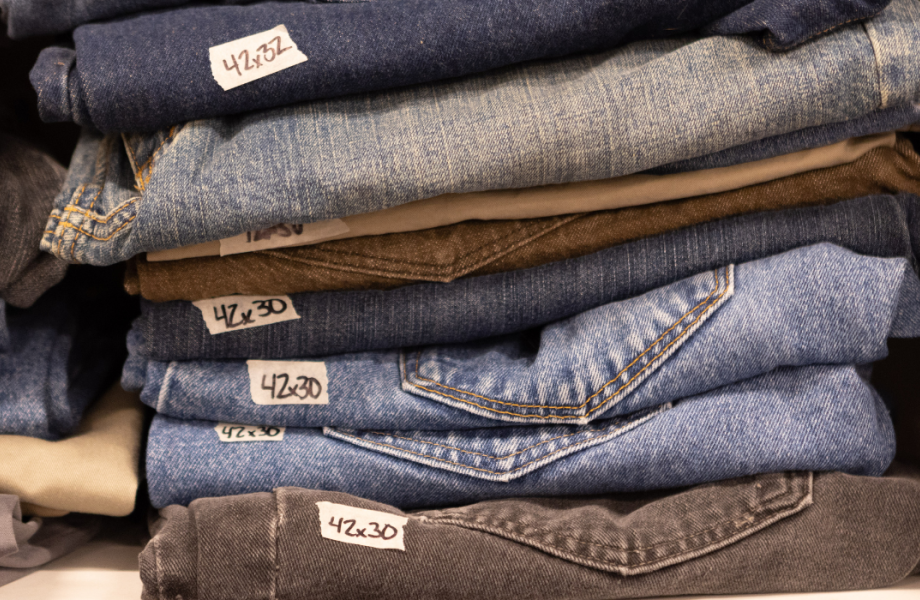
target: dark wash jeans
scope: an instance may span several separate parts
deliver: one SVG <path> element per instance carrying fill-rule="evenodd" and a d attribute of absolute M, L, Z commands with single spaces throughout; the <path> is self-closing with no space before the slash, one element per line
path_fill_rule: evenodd
<path fill-rule="evenodd" d="M 152 529 L 153 538 L 139 557 L 144 600 L 245 600 L 269 597 L 285 598 L 402 600 L 406 598 L 532 600 L 600 600 L 694 594 L 808 592 L 873 588 L 894 584 L 916 570 L 920 559 L 920 472 L 896 464 L 883 479 L 830 473 L 786 472 L 734 479 L 665 493 L 624 494 L 589 498 L 541 498 L 496 500 L 465 506 L 411 513 L 345 494 L 292 488 L 238 496 L 195 500 L 189 507 L 167 506 Z M 317 502 L 327 502 L 407 516 L 404 552 L 363 547 L 321 537 Z"/>
<path fill-rule="evenodd" d="M 82 26 L 75 31 L 75 50 L 52 48 L 42 54 L 33 74 L 43 118 L 53 121 L 71 120 L 107 131 L 147 131 L 194 119 L 227 115 L 292 103 L 451 78 L 532 60 L 607 49 L 632 41 L 691 32 L 729 15 L 713 26 L 719 34 L 747 33 L 755 23 L 771 44 L 783 47 L 803 42 L 813 35 L 880 12 L 891 0 L 799 1 L 751 0 L 642 0 L 492 0 L 382 0 L 366 2 L 266 2 L 243 6 L 208 6 L 176 9 L 100 24 Z M 208 48 L 270 29 L 285 24 L 298 48 L 308 56 L 308 62 L 226 92 L 212 79 Z M 6 0 L 12 31 L 29 30 L 16 19 L 26 8 L 16 0 Z M 181 3 L 174 0 L 121 2 L 127 11 Z M 35 12 L 53 24 L 56 11 L 41 6 Z M 743 8 L 745 13 L 732 18 L 731 12 Z"/>
<path fill-rule="evenodd" d="M 828 241 L 862 254 L 885 257 L 908 256 L 915 267 L 920 243 L 920 197 L 904 194 L 896 196 L 872 196 L 831 205 L 752 214 L 719 220 L 616 246 L 589 255 L 532 268 L 441 283 L 426 283 L 389 290 L 307 293 L 290 296 L 300 319 L 213 335 L 206 329 L 201 311 L 189 302 L 152 303 L 142 300 L 142 315 L 133 326 L 141 339 L 137 354 L 156 360 L 296 358 L 378 349 L 469 341 L 533 328 L 730 263 L 740 263 L 816 243 Z"/>
<path fill-rule="evenodd" d="M 756 0 L 749 3 L 744 11 L 739 10 L 713 25 L 713 32 L 719 34 L 734 34 L 750 32 L 763 36 L 762 42 L 770 49 L 786 49 L 847 22 L 871 17 L 886 6 L 890 0 L 799 0 L 795 2 L 776 3 L 772 0 Z M 7 23 L 9 36 L 13 39 L 36 35 L 62 33 L 84 23 L 117 17 L 147 10 L 175 7 L 190 3 L 189 0 L 0 0 L 0 15 Z M 211 0 L 210 4 L 246 4 L 252 0 Z M 299 0 L 304 3 L 353 2 L 362 0 Z"/>

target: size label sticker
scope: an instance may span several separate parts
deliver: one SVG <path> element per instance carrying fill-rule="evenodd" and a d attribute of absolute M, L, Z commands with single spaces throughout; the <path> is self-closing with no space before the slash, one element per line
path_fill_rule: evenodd
<path fill-rule="evenodd" d="M 253 296 L 234 295 L 217 298 L 195 301 L 191 303 L 200 310 L 209 332 L 213 335 L 231 331 L 263 326 L 285 321 L 300 319 L 289 296 Z"/>
<path fill-rule="evenodd" d="M 272 29 L 209 48 L 211 68 L 214 79 L 226 91 L 280 71 L 308 60 L 292 40 L 285 26 L 279 25 Z"/>
<path fill-rule="evenodd" d="M 220 255 L 224 256 L 266 249 L 305 245 L 320 242 L 346 233 L 350 230 L 347 224 L 341 219 L 333 219 L 307 224 L 281 224 L 261 230 L 249 231 L 239 235 L 220 240 Z"/>
<path fill-rule="evenodd" d="M 382 512 L 358 508 L 324 501 L 315 503 L 319 509 L 320 528 L 322 537 L 346 543 L 361 545 L 381 549 L 392 549 L 405 551 L 404 536 L 404 528 L 409 518 Z"/>
<path fill-rule="evenodd" d="M 221 442 L 250 442 L 273 441 L 280 441 L 284 438 L 285 427 L 261 426 L 253 426 L 224 423 L 218 423 L 214 428 Z"/>
<path fill-rule="evenodd" d="M 307 404 L 325 405 L 329 403 L 328 392 L 328 380 L 325 362 L 295 361 L 277 361 L 247 360 L 247 365 L 250 381 L 251 397 L 254 403 L 262 405 Z"/>

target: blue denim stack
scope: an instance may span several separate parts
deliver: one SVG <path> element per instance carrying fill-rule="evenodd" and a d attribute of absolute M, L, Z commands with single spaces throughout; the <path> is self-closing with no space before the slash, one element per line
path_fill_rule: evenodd
<path fill-rule="evenodd" d="M 834 205 L 728 218 L 529 269 L 395 289 L 230 297 L 143 304 L 130 335 L 122 383 L 157 410 L 147 446 L 147 473 L 153 506 L 294 486 L 345 492 L 406 509 L 504 497 L 645 491 L 783 470 L 824 470 L 882 475 L 895 455 L 893 426 L 885 404 L 867 381 L 869 364 L 886 356 L 888 338 L 920 336 L 920 283 L 915 272 L 918 197 L 903 195 L 855 199 Z M 590 181 L 640 173 L 674 173 L 742 164 L 920 122 L 920 4 L 915 0 L 832 2 L 759 0 L 669 1 L 393 0 L 374 2 L 268 2 L 183 7 L 177 0 L 147 0 L 142 7 L 167 9 L 76 27 L 73 48 L 47 48 L 31 72 L 43 118 L 86 126 L 40 246 L 66 261 L 108 265 L 140 254 L 220 242 L 277 224 L 341 226 L 340 219 L 446 194 Z M 131 12 L 137 3 L 113 3 L 53 18 L 20 0 L 3 0 L 13 34 L 23 35 Z"/>

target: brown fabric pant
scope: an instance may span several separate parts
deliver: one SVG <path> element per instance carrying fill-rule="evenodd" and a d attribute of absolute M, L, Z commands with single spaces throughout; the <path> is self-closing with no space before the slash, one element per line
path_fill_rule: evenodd
<path fill-rule="evenodd" d="M 442 600 L 601 600 L 694 594 L 726 594 L 864 589 L 894 584 L 916 570 L 920 556 L 920 472 L 897 465 L 882 479 L 831 473 L 779 473 L 722 481 L 672 492 L 583 498 L 538 498 L 495 500 L 462 507 L 405 514 L 395 508 L 341 493 L 286 488 L 264 493 L 196 500 L 188 506 L 165 507 L 139 560 L 144 600 L 242 600 L 270 598 L 332 600 L 435 598 Z M 409 517 L 404 529 L 404 550 L 370 548 L 322 536 L 317 502 L 328 502 Z"/>
<path fill-rule="evenodd" d="M 899 139 L 894 148 L 879 147 L 850 164 L 813 171 L 733 191 L 637 207 L 547 218 L 505 221 L 472 221 L 421 231 L 346 239 L 302 247 L 270 250 L 224 257 L 206 257 L 165 262 L 149 262 L 139 256 L 128 271 L 125 288 L 152 301 L 195 300 L 238 293 L 262 295 L 289 294 L 302 292 L 366 289 L 388 289 L 424 281 L 446 282 L 462 277 L 510 271 L 589 254 L 617 244 L 729 216 L 760 211 L 828 203 L 871 194 L 905 192 L 920 194 L 920 158 L 906 139 Z"/>

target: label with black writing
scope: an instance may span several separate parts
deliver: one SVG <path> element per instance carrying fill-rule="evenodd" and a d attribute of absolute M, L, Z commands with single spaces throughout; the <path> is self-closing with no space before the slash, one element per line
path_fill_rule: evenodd
<path fill-rule="evenodd" d="M 209 333 L 213 335 L 233 331 L 268 325 L 301 318 L 296 312 L 289 296 L 254 296 L 233 295 L 224 297 L 195 301 L 191 303 L 201 311 Z"/>
<path fill-rule="evenodd" d="M 279 25 L 272 29 L 209 48 L 210 61 L 213 78 L 226 91 L 307 61 L 307 57 L 296 46 L 284 25 Z"/>
<path fill-rule="evenodd" d="M 404 530 L 409 518 L 383 512 L 358 508 L 324 501 L 315 503 L 319 509 L 320 528 L 322 537 L 346 543 L 367 546 L 380 549 L 391 549 L 405 551 Z"/>
<path fill-rule="evenodd" d="M 284 438 L 285 427 L 261 426 L 254 426 L 224 423 L 218 423 L 214 428 L 218 435 L 221 442 L 249 442 L 272 441 L 280 441 Z"/>
<path fill-rule="evenodd" d="M 220 255 L 224 256 L 267 249 L 306 245 L 329 239 L 346 233 L 350 230 L 347 224 L 341 219 L 332 219 L 306 224 L 281 224 L 259 230 L 249 231 L 239 235 L 220 240 Z"/>
<path fill-rule="evenodd" d="M 254 403 L 264 405 L 306 404 L 329 404 L 328 381 L 325 363 L 320 361 L 279 361 L 247 360 L 247 366 L 249 375 L 251 397 Z"/>

